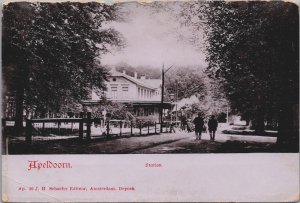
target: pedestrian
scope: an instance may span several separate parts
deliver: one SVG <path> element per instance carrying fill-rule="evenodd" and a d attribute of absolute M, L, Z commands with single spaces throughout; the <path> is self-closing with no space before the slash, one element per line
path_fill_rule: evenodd
<path fill-rule="evenodd" d="M 170 133 L 173 133 L 171 132 L 176 133 L 174 126 L 176 126 L 174 125 L 176 124 L 171 122 L 170 127 Z"/>
<path fill-rule="evenodd" d="M 187 130 L 188 132 L 192 132 L 192 129 L 190 120 L 187 120 L 187 125 L 186 123 Z"/>
<path fill-rule="evenodd" d="M 187 118 L 183 115 L 181 118 L 181 127 L 183 131 L 185 131 L 187 124 Z"/>
<path fill-rule="evenodd" d="M 196 140 L 201 140 L 201 135 L 203 130 L 204 122 L 204 121 L 202 117 L 201 113 L 198 113 L 198 117 L 195 118 L 193 122 L 194 122 L 195 126 L 195 130 Z"/>
<path fill-rule="evenodd" d="M 214 115 L 212 115 L 208 122 L 208 128 L 210 136 L 210 140 L 213 141 L 215 140 L 215 133 L 217 129 L 218 125 L 218 124 L 217 120 L 216 120 Z"/>

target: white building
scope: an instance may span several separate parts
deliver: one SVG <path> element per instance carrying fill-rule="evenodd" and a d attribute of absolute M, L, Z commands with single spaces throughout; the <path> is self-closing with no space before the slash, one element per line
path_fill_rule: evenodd
<path fill-rule="evenodd" d="M 114 102 L 118 102 L 128 104 L 132 104 L 134 112 L 138 116 L 159 115 L 159 113 L 161 102 L 161 86 L 162 82 L 161 79 L 148 79 L 144 76 L 138 78 L 135 72 L 134 77 L 128 76 L 124 70 L 123 73 L 117 71 L 114 69 L 110 71 L 110 75 L 106 83 L 107 89 L 103 94 L 107 100 Z M 91 100 L 87 101 L 84 101 L 84 104 L 98 104 L 101 102 L 100 97 L 94 92 L 92 92 Z M 164 103 L 164 108 L 171 108 L 170 103 Z"/>

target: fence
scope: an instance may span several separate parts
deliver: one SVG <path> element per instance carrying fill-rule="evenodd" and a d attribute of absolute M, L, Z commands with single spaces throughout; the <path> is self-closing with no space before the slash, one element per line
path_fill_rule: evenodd
<path fill-rule="evenodd" d="M 87 140 L 101 138 L 105 138 L 136 136 L 141 136 L 157 134 L 171 132 L 174 126 L 169 123 L 163 123 L 162 132 L 160 132 L 160 123 L 152 122 L 139 122 L 137 123 L 133 122 L 129 122 L 121 120 L 111 120 L 105 123 L 105 125 L 101 124 L 97 118 L 92 119 L 90 113 L 85 114 L 81 113 L 79 118 L 53 118 L 31 119 L 26 120 L 26 135 L 25 139 L 27 143 L 54 140 L 63 140 L 73 138 L 79 138 L 79 140 L 83 140 L 84 138 Z"/>
<path fill-rule="evenodd" d="M 172 128 L 172 126 L 168 123 L 163 123 L 162 132 L 160 132 L 160 123 L 145 122 L 145 123 L 140 122 L 136 123 L 132 122 L 127 122 L 115 120 L 114 120 L 107 122 L 107 123 L 105 127 L 105 132 L 102 133 L 108 137 L 117 136 L 138 136 L 155 134 L 171 132 Z"/>
<path fill-rule="evenodd" d="M 84 123 L 86 127 L 86 139 L 91 139 L 91 125 L 92 121 L 90 112 L 86 113 L 88 114 L 80 113 L 80 118 L 52 118 L 30 119 L 26 119 L 26 139 L 25 137 L 27 143 L 32 143 L 32 141 L 48 140 L 52 140 L 72 138 L 79 137 L 82 141 L 84 133 Z"/>

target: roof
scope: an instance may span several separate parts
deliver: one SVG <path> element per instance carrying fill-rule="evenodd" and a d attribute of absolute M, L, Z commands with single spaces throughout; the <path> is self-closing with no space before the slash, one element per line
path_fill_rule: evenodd
<path fill-rule="evenodd" d="M 143 79 L 143 80 L 135 78 L 123 73 L 119 72 L 114 69 L 113 68 L 110 72 L 111 76 L 114 77 L 122 77 L 140 86 L 150 89 L 154 90 L 160 87 L 161 81 L 160 79 Z"/>
<path fill-rule="evenodd" d="M 152 87 L 155 88 L 160 88 L 161 84 L 162 84 L 162 80 L 160 79 L 140 79 L 140 81 L 147 85 Z"/>

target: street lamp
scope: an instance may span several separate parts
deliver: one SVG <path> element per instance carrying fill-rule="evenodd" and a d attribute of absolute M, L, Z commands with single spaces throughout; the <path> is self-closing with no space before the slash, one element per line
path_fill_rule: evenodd
<path fill-rule="evenodd" d="M 161 94 L 161 101 L 160 116 L 160 132 L 162 132 L 163 116 L 163 111 L 164 95 L 164 80 L 165 72 L 166 74 L 168 70 L 169 71 L 173 66 L 174 65 L 170 66 L 167 70 L 164 70 L 164 64 L 162 67 L 162 79 Z"/>

